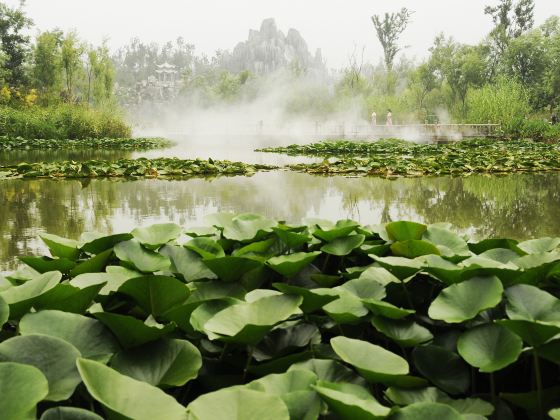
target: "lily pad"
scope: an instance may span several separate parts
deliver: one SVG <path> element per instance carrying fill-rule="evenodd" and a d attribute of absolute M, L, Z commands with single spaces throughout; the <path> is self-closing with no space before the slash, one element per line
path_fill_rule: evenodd
<path fill-rule="evenodd" d="M 298 253 L 295 253 L 283 256 L 274 257 L 267 260 L 266 264 L 274 270 L 283 276 L 289 278 L 293 277 L 303 269 L 314 261 L 321 253 L 319 252 L 311 252 L 309 253 L 302 252 Z"/>
<path fill-rule="evenodd" d="M 162 223 L 160 224 L 156 224 L 146 227 L 141 227 L 134 229 L 131 233 L 135 239 L 147 248 L 154 250 L 169 242 L 178 238 L 182 232 L 182 228 L 176 224 L 172 223 Z"/>
<path fill-rule="evenodd" d="M 122 261 L 131 265 L 136 269 L 142 272 L 156 272 L 169 269 L 170 265 L 170 260 L 165 256 L 145 248 L 136 240 L 133 239 L 128 241 L 118 243 L 114 249 L 116 256 Z"/>
<path fill-rule="evenodd" d="M 54 407 L 45 411 L 41 416 L 40 420 L 103 420 L 102 417 L 90 411 L 84 409 L 73 407 Z"/>
<path fill-rule="evenodd" d="M 7 362 L 0 362 L 0 396 L 0 412 L 4 420 L 31 420 L 36 418 L 36 405 L 48 395 L 48 384 L 47 380 L 41 371 L 35 367 L 28 364 L 13 363 Z"/>
<path fill-rule="evenodd" d="M 365 235 L 355 234 L 357 235 L 352 235 L 334 239 L 322 247 L 321 250 L 324 253 L 342 257 L 351 254 L 353 250 L 358 248 L 364 243 L 365 239 Z"/>
<path fill-rule="evenodd" d="M 420 373 L 438 387 L 451 394 L 464 394 L 470 385 L 470 373 L 469 368 L 457 354 L 439 346 L 432 345 L 416 347 L 413 352 L 413 356 L 414 364 Z"/>
<path fill-rule="evenodd" d="M 176 327 L 172 324 L 151 326 L 133 317 L 129 316 L 105 312 L 99 312 L 94 315 L 98 319 L 110 329 L 124 348 L 130 348 L 153 341 L 163 337 L 172 332 Z"/>
<path fill-rule="evenodd" d="M 412 320 L 393 319 L 377 316 L 372 317 L 372 325 L 380 332 L 387 337 L 404 347 L 411 347 L 426 343 L 432 340 L 433 336 L 430 331 Z"/>
<path fill-rule="evenodd" d="M 385 225 L 385 228 L 391 240 L 396 241 L 419 240 L 423 237 L 422 236 L 427 229 L 427 226 L 419 223 L 414 222 L 402 221 L 392 222 Z"/>

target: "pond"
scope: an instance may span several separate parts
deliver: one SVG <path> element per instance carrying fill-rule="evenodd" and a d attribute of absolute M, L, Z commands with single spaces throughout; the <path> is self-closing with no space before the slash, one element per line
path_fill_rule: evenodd
<path fill-rule="evenodd" d="M 37 235 L 47 232 L 76 239 L 83 231 L 116 232 L 129 231 L 135 226 L 170 220 L 186 226 L 202 225 L 205 214 L 218 212 L 253 212 L 296 223 L 306 218 L 353 219 L 365 224 L 374 224 L 396 220 L 414 220 L 428 223 L 449 222 L 459 231 L 474 237 L 509 237 L 521 239 L 545 236 L 560 236 L 560 219 L 558 213 L 560 198 L 560 173 L 523 174 L 500 177 L 492 176 L 403 178 L 392 180 L 373 178 L 322 177 L 286 171 L 264 172 L 250 177 L 239 177 L 174 181 L 158 180 L 117 181 L 108 179 L 90 180 L 2 180 L 0 186 L 0 271 L 14 269 L 17 264 L 16 256 L 45 252 L 44 246 Z M 259 161 L 251 155 L 246 161 Z"/>

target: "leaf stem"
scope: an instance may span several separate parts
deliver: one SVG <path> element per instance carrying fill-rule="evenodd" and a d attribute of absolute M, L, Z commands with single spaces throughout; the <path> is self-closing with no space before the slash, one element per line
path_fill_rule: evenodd
<path fill-rule="evenodd" d="M 538 418 L 541 419 L 543 418 L 543 412 L 542 389 L 542 376 L 540 366 L 539 358 L 537 352 L 535 348 L 532 349 L 533 357 L 534 369 L 536 384 L 537 391 L 538 413 Z"/>
<path fill-rule="evenodd" d="M 253 355 L 254 350 L 253 346 L 249 346 L 248 356 L 246 364 L 244 369 L 242 382 L 243 381 L 245 383 L 248 372 L 248 370 L 250 367 Z"/>
<path fill-rule="evenodd" d="M 494 372 L 490 373 L 490 381 L 491 395 L 491 399 L 494 406 L 498 405 L 497 404 L 496 388 L 495 381 Z"/>

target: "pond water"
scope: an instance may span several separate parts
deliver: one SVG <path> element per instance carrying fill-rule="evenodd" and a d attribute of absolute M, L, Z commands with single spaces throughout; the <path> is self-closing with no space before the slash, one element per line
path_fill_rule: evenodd
<path fill-rule="evenodd" d="M 323 177 L 284 171 L 274 171 L 247 177 L 185 180 L 181 181 L 151 180 L 126 181 L 118 180 L 0 180 L 0 271 L 14 269 L 17 264 L 16 256 L 45 252 L 38 235 L 45 232 L 76 238 L 84 231 L 97 231 L 105 233 L 129 231 L 135 226 L 170 220 L 185 226 L 200 226 L 206 214 L 218 212 L 254 212 L 296 223 L 306 218 L 320 217 L 333 220 L 349 218 L 368 224 L 407 219 L 429 223 L 450 221 L 458 231 L 467 233 L 473 237 L 509 237 L 523 239 L 540 236 L 560 236 L 560 220 L 558 213 L 560 198 L 560 174 L 553 173 L 513 175 L 504 177 L 473 176 L 464 178 L 434 177 L 389 180 L 378 178 Z"/>

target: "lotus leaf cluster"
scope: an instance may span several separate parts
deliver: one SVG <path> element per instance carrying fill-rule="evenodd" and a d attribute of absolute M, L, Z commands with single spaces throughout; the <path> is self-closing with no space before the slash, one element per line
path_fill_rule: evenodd
<path fill-rule="evenodd" d="M 479 173 L 488 174 L 553 171 L 560 171 L 560 146 L 556 144 L 548 144 L 525 140 L 469 139 L 448 144 L 417 144 L 394 140 L 384 140 L 376 142 L 345 141 L 316 143 L 308 145 L 293 145 L 289 147 L 264 149 L 260 151 L 325 157 L 324 161 L 316 163 L 295 164 L 288 166 L 293 170 L 315 174 L 336 174 L 366 176 L 395 176 L 454 175 L 461 176 Z"/>
<path fill-rule="evenodd" d="M 171 146 L 172 142 L 162 138 L 102 138 L 80 139 L 31 139 L 19 137 L 14 137 L 0 136 L 0 151 L 5 150 L 46 150 L 53 149 L 57 150 L 80 149 L 103 149 L 126 150 L 138 150 L 159 149 Z"/>
<path fill-rule="evenodd" d="M 226 175 L 251 175 L 260 170 L 270 170 L 276 167 L 268 165 L 254 165 L 238 162 L 206 160 L 199 159 L 191 160 L 185 160 L 174 158 L 160 158 L 154 159 L 140 158 L 138 159 L 121 159 L 113 161 L 103 160 L 89 160 L 81 162 L 72 161 L 28 163 L 21 163 L 16 165 L 0 166 L 0 178 L 50 178 L 54 179 L 73 178 L 96 178 L 100 177 L 121 178 L 162 178 L 166 179 L 175 178 L 204 177 Z"/>
<path fill-rule="evenodd" d="M 407 419 L 560 418 L 560 238 L 544 238 L 525 241 L 494 239 L 471 241 L 453 232 L 448 225 L 401 221 L 367 227 L 351 220 L 332 221 L 314 220 L 296 226 L 252 214 L 220 214 L 207 217 L 207 226 L 186 228 L 170 223 L 139 227 L 128 233 L 111 234 L 86 233 L 76 240 L 42 234 L 50 256 L 21 256 L 22 267 L 0 278 L 0 416 L 3 420 L 48 419 L 230 420 Z"/>

